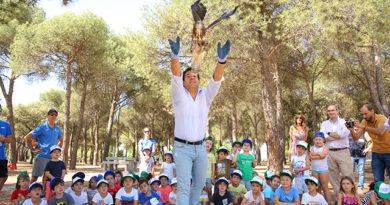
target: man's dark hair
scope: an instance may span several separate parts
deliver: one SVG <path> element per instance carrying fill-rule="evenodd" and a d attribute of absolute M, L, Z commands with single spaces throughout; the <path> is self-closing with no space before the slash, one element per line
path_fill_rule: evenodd
<path fill-rule="evenodd" d="M 56 186 L 60 184 L 64 185 L 64 181 L 62 180 L 58 180 L 54 182 L 51 188 L 51 190 L 54 190 Z"/>
<path fill-rule="evenodd" d="M 372 111 L 374 109 L 372 105 L 368 104 L 365 104 L 361 107 L 365 107 L 370 111 Z"/>
<path fill-rule="evenodd" d="M 280 181 L 280 176 L 278 175 L 273 175 L 270 179 L 272 182 L 274 178 L 278 178 Z"/>
<path fill-rule="evenodd" d="M 188 67 L 184 70 L 182 78 L 183 82 L 185 78 L 185 75 L 187 72 L 192 70 L 192 68 L 191 67 Z M 198 73 L 198 78 L 200 81 L 200 76 Z"/>

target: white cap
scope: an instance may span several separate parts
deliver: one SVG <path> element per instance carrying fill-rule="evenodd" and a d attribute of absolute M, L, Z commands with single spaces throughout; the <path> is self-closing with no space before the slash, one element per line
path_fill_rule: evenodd
<path fill-rule="evenodd" d="M 62 150 L 58 145 L 54 145 L 50 147 L 50 153 L 54 151 L 54 150 L 58 150 L 62 151 Z"/>
<path fill-rule="evenodd" d="M 177 179 L 175 178 L 174 177 L 171 181 L 170 186 L 175 185 L 173 184 L 177 184 Z"/>
<path fill-rule="evenodd" d="M 308 145 L 307 142 L 303 141 L 299 141 L 296 146 L 301 146 L 305 148 L 306 150 Z"/>

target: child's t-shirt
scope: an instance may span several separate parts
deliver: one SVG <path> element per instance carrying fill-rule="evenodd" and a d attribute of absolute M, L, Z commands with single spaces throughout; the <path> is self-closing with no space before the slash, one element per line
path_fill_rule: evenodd
<path fill-rule="evenodd" d="M 84 203 L 88 203 L 88 200 L 87 193 L 83 192 L 81 192 L 80 196 L 77 196 L 75 192 L 74 192 L 70 194 L 74 200 L 75 201 L 75 205 L 83 205 Z"/>
<path fill-rule="evenodd" d="M 306 166 L 306 154 L 301 155 L 303 156 L 294 156 L 292 157 L 293 165 L 293 169 L 298 169 L 307 167 Z M 309 174 L 309 170 L 304 170 L 306 171 L 300 172 L 297 173 L 297 177 L 307 177 L 311 174 Z"/>
<path fill-rule="evenodd" d="M 219 179 L 220 177 L 224 177 L 228 179 L 230 178 L 230 172 L 231 164 L 232 164 L 230 159 L 225 159 L 223 160 L 216 160 L 215 167 L 215 179 Z"/>
<path fill-rule="evenodd" d="M 98 194 L 98 190 L 96 189 L 87 188 L 86 190 L 87 192 L 87 196 L 89 197 L 93 197 L 97 192 Z"/>
<path fill-rule="evenodd" d="M 213 195 L 211 201 L 212 202 L 216 205 L 228 205 L 229 203 L 233 203 L 232 197 L 229 191 L 226 191 L 224 195 L 222 197 L 217 190 L 216 190 Z"/>
<path fill-rule="evenodd" d="M 206 193 L 203 189 L 202 192 L 200 196 L 199 203 L 198 205 L 203 205 L 204 202 L 208 202 L 209 200 L 207 192 Z"/>
<path fill-rule="evenodd" d="M 328 204 L 324 198 L 321 194 L 317 193 L 316 196 L 312 196 L 308 193 L 304 193 L 302 196 L 302 200 L 301 204 L 316 205 L 328 205 Z"/>
<path fill-rule="evenodd" d="M 93 202 L 99 205 L 103 204 L 108 205 L 114 204 L 113 199 L 111 195 L 112 194 L 107 193 L 106 197 L 103 198 L 100 194 L 101 193 L 96 193 L 92 200 L 92 202 Z"/>
<path fill-rule="evenodd" d="M 255 205 L 260 205 L 261 199 L 260 201 L 260 196 L 264 201 L 264 197 L 262 193 L 255 199 L 253 195 L 252 191 L 253 190 L 249 191 L 243 196 L 247 199 L 246 203 L 247 201 L 247 204 L 254 202 Z"/>
<path fill-rule="evenodd" d="M 162 170 L 163 168 L 163 174 L 167 175 L 169 178 L 170 179 L 174 178 L 174 175 L 175 163 L 169 163 L 163 162 L 161 168 Z"/>
<path fill-rule="evenodd" d="M 207 154 L 208 159 L 208 163 L 207 168 L 206 178 L 211 178 L 212 174 L 212 164 L 216 162 L 216 159 L 214 155 L 211 152 Z"/>
<path fill-rule="evenodd" d="M 34 205 L 31 200 L 32 199 L 27 199 L 27 201 L 26 199 L 22 205 Z M 44 199 L 40 199 L 42 200 L 40 204 L 41 205 L 47 205 L 48 204 L 46 200 Z"/>
<path fill-rule="evenodd" d="M 288 194 L 284 191 L 283 187 L 278 187 L 280 188 L 276 189 L 274 196 L 278 196 L 279 197 L 279 201 L 282 202 L 289 203 L 293 203 L 297 197 L 299 200 L 299 193 L 297 189 L 295 187 L 291 186 L 290 188 L 290 192 Z"/>
<path fill-rule="evenodd" d="M 113 195 L 113 197 L 114 199 L 116 194 L 122 187 L 120 185 L 114 184 L 114 188 L 110 188 L 109 186 L 107 191 L 110 193 L 111 192 L 115 193 Z"/>
<path fill-rule="evenodd" d="M 247 190 L 244 185 L 240 183 L 237 187 L 234 187 L 233 184 L 229 184 L 228 190 L 231 194 L 233 198 L 238 198 L 242 195 L 240 194 L 246 194 L 247 192 Z"/>
<path fill-rule="evenodd" d="M 57 177 L 61 178 L 62 176 L 62 170 L 66 170 L 66 167 L 63 161 L 49 161 L 46 166 L 44 171 L 46 172 L 47 171 L 52 175 L 55 177 Z M 46 181 L 50 181 L 50 179 L 48 177 Z"/>
<path fill-rule="evenodd" d="M 146 163 L 145 158 L 146 156 L 141 155 L 140 163 L 139 168 L 139 173 L 141 173 L 143 171 L 150 173 L 151 173 L 152 169 L 152 165 L 154 164 L 154 159 L 153 157 L 149 157 L 149 159 Z"/>
<path fill-rule="evenodd" d="M 265 199 L 269 198 L 270 199 L 270 203 L 273 203 L 275 191 L 274 193 L 273 189 L 269 186 L 262 192 L 263 194 Z"/>
<path fill-rule="evenodd" d="M 159 200 L 160 200 L 160 196 L 155 192 L 151 190 L 151 194 L 150 196 L 146 196 L 145 194 L 141 192 L 139 197 L 140 199 L 140 204 L 143 204 L 147 202 L 148 201 L 147 205 L 153 205 L 158 204 Z"/>
<path fill-rule="evenodd" d="M 120 200 L 121 205 L 124 204 L 126 204 L 130 205 L 134 204 L 134 201 L 138 201 L 138 191 L 136 189 L 132 189 L 130 193 L 128 193 L 126 192 L 124 187 L 122 187 L 116 194 L 115 198 Z"/>
<path fill-rule="evenodd" d="M 169 199 L 176 201 L 176 195 L 173 190 L 169 195 Z"/>
<path fill-rule="evenodd" d="M 243 180 L 247 181 L 252 179 L 253 177 L 253 172 L 252 165 L 254 157 L 254 156 L 250 154 L 247 157 L 245 154 L 241 153 L 239 153 L 237 157 L 238 167 L 238 168 L 242 173 L 242 180 Z"/>
<path fill-rule="evenodd" d="M 11 196 L 11 200 L 15 200 L 16 199 L 19 197 L 19 194 L 25 197 L 28 195 L 28 189 L 24 190 L 21 190 L 20 188 L 15 190 L 14 190 Z"/>
<path fill-rule="evenodd" d="M 160 188 L 159 186 L 158 191 L 160 191 L 161 200 L 165 203 L 168 203 L 169 195 L 172 191 L 172 189 L 169 185 L 163 190 L 161 186 Z"/>
<path fill-rule="evenodd" d="M 54 195 L 50 200 L 49 205 L 66 204 L 75 204 L 75 202 L 73 198 L 69 194 L 63 193 L 63 196 L 60 198 L 56 198 Z"/>

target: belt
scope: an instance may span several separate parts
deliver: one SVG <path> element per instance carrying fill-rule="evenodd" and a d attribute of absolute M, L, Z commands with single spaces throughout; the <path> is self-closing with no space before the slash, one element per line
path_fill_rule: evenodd
<path fill-rule="evenodd" d="M 330 151 L 338 151 L 346 149 L 349 149 L 346 147 L 342 148 L 329 148 Z"/>
<path fill-rule="evenodd" d="M 193 145 L 199 145 L 203 143 L 204 139 L 202 140 L 197 141 L 193 142 L 191 142 L 175 137 L 174 136 L 174 140 L 182 143 Z"/>

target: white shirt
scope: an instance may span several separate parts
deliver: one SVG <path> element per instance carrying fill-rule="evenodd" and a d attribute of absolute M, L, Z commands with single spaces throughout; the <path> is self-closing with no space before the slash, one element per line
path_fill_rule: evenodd
<path fill-rule="evenodd" d="M 217 82 L 212 77 L 208 87 L 203 88 L 199 89 L 195 100 L 194 101 L 191 95 L 183 86 L 182 74 L 181 72 L 181 76 L 176 76 L 172 75 L 171 86 L 172 84 L 172 99 L 175 116 L 175 123 L 174 136 L 178 138 L 192 142 L 199 141 L 203 139 L 205 134 L 206 129 L 206 125 L 208 113 L 213 100 L 217 94 L 222 82 L 224 78 Z"/>
<path fill-rule="evenodd" d="M 390 132 L 390 116 L 386 121 L 384 125 L 387 131 Z"/>
<path fill-rule="evenodd" d="M 247 200 L 246 203 L 249 204 L 253 202 L 255 202 L 255 205 L 260 205 L 260 197 L 257 197 L 255 200 L 253 197 L 252 190 L 248 191 L 244 196 Z M 261 196 L 264 201 L 264 195 L 261 191 Z"/>
<path fill-rule="evenodd" d="M 121 200 L 121 202 L 129 202 L 135 200 L 133 201 L 138 201 L 139 200 L 138 191 L 138 190 L 132 188 L 131 192 L 129 193 L 126 192 L 124 187 L 123 187 L 116 193 L 115 198 Z M 131 202 L 133 203 L 135 202 Z"/>
<path fill-rule="evenodd" d="M 329 120 L 324 121 L 321 125 L 321 130 L 319 130 L 325 134 L 325 138 L 329 138 L 328 132 L 337 132 L 341 139 L 333 141 L 327 142 L 326 141 L 326 145 L 331 149 L 336 148 L 345 148 L 345 147 L 349 148 L 349 140 L 348 135 L 349 137 L 350 132 L 345 125 L 345 120 L 339 117 L 338 117 L 336 122 L 334 123 Z"/>
<path fill-rule="evenodd" d="M 174 191 L 171 191 L 169 195 L 169 199 L 176 201 L 176 193 L 175 195 Z"/>
<path fill-rule="evenodd" d="M 114 204 L 113 199 L 111 195 L 112 194 L 107 193 L 107 196 L 104 198 L 103 199 L 99 193 L 96 193 L 92 200 L 94 202 L 98 204 L 98 205 L 102 204 L 106 204 L 109 205 Z"/>
<path fill-rule="evenodd" d="M 321 194 L 317 193 L 317 195 L 313 197 L 314 196 L 312 196 L 308 193 L 304 193 L 302 197 L 302 200 L 301 204 L 307 205 L 305 204 L 312 205 L 328 205 L 328 204 L 324 198 Z"/>
<path fill-rule="evenodd" d="M 88 203 L 88 199 L 87 194 L 86 192 L 81 192 L 81 195 L 79 196 L 76 195 L 75 192 L 71 192 L 70 195 L 74 199 L 75 203 L 75 205 L 84 205 L 82 204 Z"/>
<path fill-rule="evenodd" d="M 142 171 L 147 171 L 145 172 L 151 173 L 152 170 L 152 166 L 154 162 L 154 158 L 152 157 L 150 157 L 148 162 L 145 162 L 145 156 L 141 155 L 141 162 L 139 166 L 139 173 L 141 174 Z"/>
<path fill-rule="evenodd" d="M 23 205 L 34 205 L 31 200 L 32 199 L 28 199 L 24 201 Z M 42 200 L 40 204 L 41 205 L 47 205 L 47 201 L 44 199 L 40 199 Z"/>
<path fill-rule="evenodd" d="M 163 169 L 163 173 L 167 175 L 168 176 L 170 180 L 175 177 L 174 176 L 175 163 L 169 163 L 163 162 L 161 168 Z"/>

